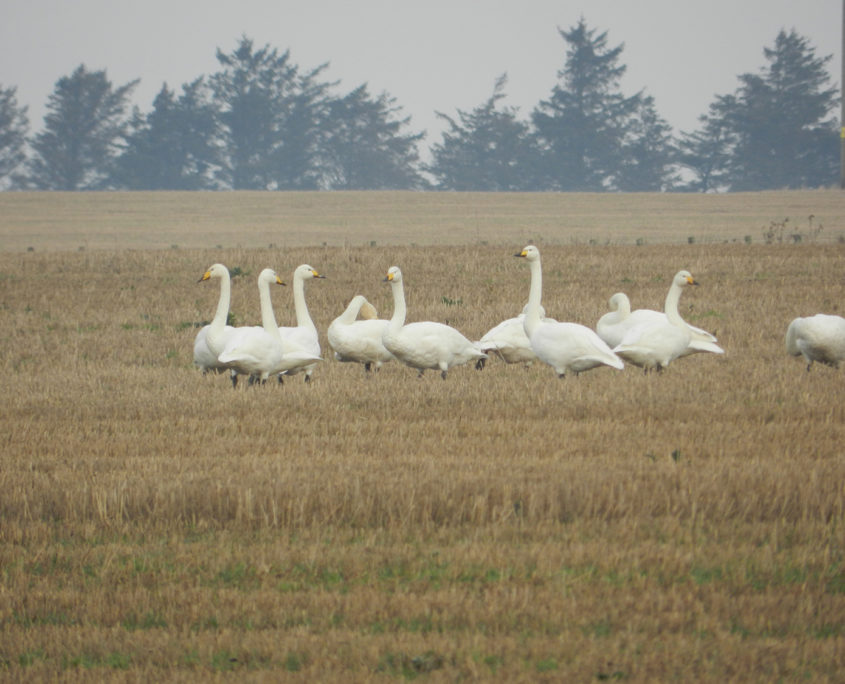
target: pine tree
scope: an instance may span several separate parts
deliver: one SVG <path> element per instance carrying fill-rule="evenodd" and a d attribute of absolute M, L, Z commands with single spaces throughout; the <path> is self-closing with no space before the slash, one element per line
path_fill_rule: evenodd
<path fill-rule="evenodd" d="M 138 79 L 114 89 L 104 71 L 89 71 L 81 64 L 71 76 L 60 78 L 48 100 L 44 129 L 36 135 L 32 143 L 34 155 L 29 165 L 28 182 L 33 188 L 48 190 L 90 190 L 107 188 L 112 174 L 114 160 L 120 151 L 128 126 L 127 109 L 129 96 L 138 83 Z"/>
<path fill-rule="evenodd" d="M 17 102 L 16 93 L 16 88 L 0 88 L 0 187 L 11 185 L 15 183 L 14 174 L 26 159 L 25 151 L 27 134 L 29 125 L 26 107 L 20 107 Z"/>
<path fill-rule="evenodd" d="M 178 98 L 165 84 L 154 100 L 152 112 L 144 116 L 136 114 L 133 124 L 133 131 L 127 138 L 126 151 L 117 161 L 115 184 L 119 187 L 136 190 L 199 190 L 212 188 L 211 170 L 215 167 L 217 152 L 215 145 L 216 119 L 204 79 L 200 78 L 183 86 L 183 92 Z"/>
<path fill-rule="evenodd" d="M 491 97 L 470 112 L 458 110 L 456 119 L 442 113 L 436 114 L 449 125 L 442 135 L 442 141 L 431 148 L 432 161 L 427 170 L 435 177 L 437 189 L 461 191 L 515 191 L 535 189 L 535 171 L 537 159 L 527 123 L 517 118 L 518 110 L 512 107 L 499 108 L 499 102 L 505 98 L 504 90 L 508 76 L 502 75 L 496 80 Z"/>
<path fill-rule="evenodd" d="M 369 93 L 365 84 L 342 97 L 329 99 L 327 107 L 327 133 L 321 148 L 320 172 L 322 177 L 321 186 L 326 189 L 421 189 L 425 184 L 417 169 L 419 161 L 417 146 L 424 134 L 403 134 L 401 130 L 409 124 L 410 118 L 399 118 L 401 109 L 397 107 L 395 99 L 384 93 L 374 99 Z"/>

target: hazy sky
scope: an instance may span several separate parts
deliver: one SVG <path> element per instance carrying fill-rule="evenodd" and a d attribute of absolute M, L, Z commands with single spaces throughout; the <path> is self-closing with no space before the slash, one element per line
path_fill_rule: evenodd
<path fill-rule="evenodd" d="M 57 80 L 83 63 L 90 70 L 104 69 L 115 87 L 140 77 L 133 100 L 146 112 L 164 82 L 177 91 L 182 84 L 217 70 L 216 48 L 230 53 L 244 34 L 259 47 L 268 44 L 280 50 L 290 49 L 293 62 L 307 70 L 328 61 L 325 80 L 339 80 L 339 93 L 367 83 L 373 96 L 386 90 L 411 118 L 411 132 L 428 131 L 424 149 L 440 139 L 442 125 L 433 112 L 451 114 L 476 107 L 490 96 L 496 77 L 507 71 L 506 104 L 518 107 L 523 118 L 552 91 L 565 58 L 565 44 L 557 28 L 570 29 L 583 16 L 589 27 L 608 32 L 608 46 L 624 45 L 621 61 L 628 69 L 621 88 L 628 95 L 643 89 L 654 97 L 658 112 L 678 131 L 691 131 L 716 95 L 735 91 L 739 73 L 756 72 L 765 64 L 763 48 L 772 46 L 780 29 L 795 29 L 810 40 L 818 56 L 833 55 L 830 66 L 834 85 L 840 82 L 842 2 L 833 0 L 429 0 L 413 2 L 401 0 L 85 0 L 0 0 L 0 87 L 17 87 L 18 104 L 29 105 L 31 132 L 40 131 L 46 102 Z"/>

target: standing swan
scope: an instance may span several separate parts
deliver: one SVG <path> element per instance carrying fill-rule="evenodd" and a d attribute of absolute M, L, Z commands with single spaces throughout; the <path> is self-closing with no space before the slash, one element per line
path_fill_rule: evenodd
<path fill-rule="evenodd" d="M 288 347 L 279 333 L 270 298 L 270 283 L 285 285 L 274 271 L 268 268 L 259 273 L 258 283 L 262 321 L 262 327 L 243 327 L 235 328 L 218 358 L 220 362 L 239 373 L 250 376 L 250 385 L 257 379 L 264 383 L 270 375 L 292 371 L 314 363 L 321 359 L 309 352 Z"/>
<path fill-rule="evenodd" d="M 678 304 L 683 288 L 689 285 L 698 285 L 689 272 L 681 269 L 674 277 L 665 302 L 665 319 L 654 322 L 647 321 L 628 330 L 613 351 L 630 363 L 642 367 L 647 372 L 655 367 L 659 373 L 674 360 L 687 354 L 692 342 L 693 331 L 678 314 Z M 712 342 L 695 342 L 699 345 L 712 347 L 707 351 L 722 350 Z"/>
<path fill-rule="evenodd" d="M 215 315 L 211 323 L 202 327 L 197 334 L 195 339 L 193 353 L 194 364 L 205 374 L 209 371 L 221 372 L 226 369 L 225 365 L 219 362 L 218 357 L 224 346 L 226 341 L 235 329 L 227 324 L 231 295 L 231 280 L 228 268 L 221 264 L 217 263 L 211 266 L 197 282 L 201 283 L 216 277 L 220 279 L 220 294 Z M 234 387 L 237 383 L 237 373 L 232 371 L 230 376 Z M 209 333 L 216 344 L 216 352 L 209 345 Z"/>
<path fill-rule="evenodd" d="M 494 354 L 508 364 L 523 363 L 526 368 L 531 366 L 536 357 L 524 329 L 524 321 L 527 309 L 527 304 L 518 316 L 504 320 L 489 330 L 476 344 L 483 351 L 488 355 Z M 479 370 L 484 367 L 485 359 L 481 359 L 475 364 Z M 541 305 L 540 310 L 540 317 L 545 320 L 545 311 Z"/>
<path fill-rule="evenodd" d="M 837 315 L 817 314 L 810 317 L 797 317 L 788 326 L 785 340 L 787 353 L 793 356 L 803 355 L 808 364 L 807 368 L 808 372 L 815 361 L 838 368 L 841 361 L 845 360 L 845 319 Z"/>
<path fill-rule="evenodd" d="M 528 245 L 515 256 L 524 258 L 529 262 L 531 281 L 526 316 L 524 322 L 524 329 L 534 352 L 539 359 L 552 367 L 561 379 L 569 372 L 579 373 L 602 365 L 606 365 L 620 370 L 624 369 L 624 364 L 601 339 L 594 331 L 585 326 L 575 323 L 541 320 L 540 309 L 542 294 L 542 273 L 539 250 L 533 245 Z"/>
<path fill-rule="evenodd" d="M 406 365 L 419 370 L 420 377 L 426 369 L 439 369 L 444 381 L 450 368 L 487 357 L 484 353 L 457 330 L 445 324 L 428 321 L 405 324 L 406 310 L 402 273 L 398 267 L 394 266 L 389 269 L 384 281 L 390 283 L 394 301 L 394 311 L 383 337 L 384 346 L 400 361 Z"/>
<path fill-rule="evenodd" d="M 320 274 L 310 266 L 305 263 L 296 268 L 293 274 L 293 293 L 297 325 L 292 327 L 280 327 L 279 332 L 289 345 L 303 350 L 319 358 L 321 353 L 317 328 L 311 319 L 305 299 L 304 285 L 306 280 L 316 278 L 322 279 L 326 277 Z M 310 382 L 316 363 L 286 372 L 286 376 L 305 372 L 305 382 Z M 283 377 L 279 376 L 280 382 Z"/>
<path fill-rule="evenodd" d="M 356 295 L 351 301 L 344 312 L 331 322 L 327 331 L 328 340 L 337 360 L 343 362 L 356 362 L 364 364 L 365 372 L 372 370 L 378 371 L 382 365 L 394 359 L 393 355 L 385 348 L 382 339 L 389 324 L 388 320 L 378 319 L 375 309 L 363 295 Z M 360 313 L 365 319 L 355 320 Z"/>

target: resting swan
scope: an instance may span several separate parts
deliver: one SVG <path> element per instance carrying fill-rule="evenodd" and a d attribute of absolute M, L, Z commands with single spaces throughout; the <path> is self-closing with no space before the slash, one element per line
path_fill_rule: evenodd
<path fill-rule="evenodd" d="M 794 356 L 802 355 L 807 362 L 807 370 L 809 371 L 814 361 L 838 368 L 841 361 L 845 360 L 845 319 L 837 315 L 817 314 L 810 317 L 797 317 L 788 326 L 785 340 L 787 353 Z"/>
<path fill-rule="evenodd" d="M 483 351 L 489 355 L 494 354 L 509 364 L 518 363 L 523 363 L 527 369 L 537 358 L 526 335 L 524 328 L 524 321 L 527 308 L 527 304 L 518 316 L 503 321 L 488 331 L 476 344 Z M 480 359 L 476 364 L 477 369 L 482 369 L 486 359 Z M 540 317 L 545 320 L 545 311 L 541 305 L 540 310 Z"/>
<path fill-rule="evenodd" d="M 202 327 L 196 335 L 193 351 L 193 362 L 205 374 L 210 371 L 222 372 L 227 369 L 218 359 L 219 353 L 225 345 L 225 341 L 235 328 L 226 324 L 230 307 L 231 291 L 231 280 L 228 268 L 218 263 L 212 265 L 199 280 L 200 284 L 214 278 L 220 278 L 220 293 L 214 318 L 210 324 Z M 208 334 L 213 329 L 219 349 L 215 352 L 209 347 Z M 237 373 L 232 371 L 230 376 L 234 387 L 237 383 Z"/>
<path fill-rule="evenodd" d="M 406 310 L 402 273 L 398 267 L 394 266 L 389 269 L 384 281 L 391 284 L 394 303 L 394 311 L 383 337 L 383 344 L 399 361 L 419 371 L 421 377 L 425 369 L 439 369 L 444 381 L 450 368 L 487 357 L 484 353 L 457 330 L 445 324 L 428 321 L 405 324 Z"/>
<path fill-rule="evenodd" d="M 250 377 L 250 384 L 259 379 L 263 384 L 269 376 L 292 371 L 314 363 L 320 359 L 312 353 L 291 347 L 285 342 L 279 332 L 271 302 L 269 285 L 272 283 L 284 285 L 276 273 L 268 267 L 259 274 L 258 283 L 262 321 L 262 327 L 236 327 L 226 341 L 225 347 L 217 359 L 225 366 Z"/>
<path fill-rule="evenodd" d="M 514 256 L 526 258 L 530 266 L 531 281 L 526 315 L 524 321 L 524 330 L 534 352 L 539 359 L 554 368 L 559 377 L 563 378 L 568 372 L 578 373 L 603 365 L 622 370 L 625 365 L 593 330 L 580 324 L 541 319 L 540 308 L 542 293 L 542 273 L 539 249 L 533 245 L 529 245 Z"/>
<path fill-rule="evenodd" d="M 296 268 L 293 274 L 293 293 L 297 325 L 292 327 L 280 327 L 279 332 L 287 343 L 292 346 L 310 353 L 319 359 L 321 352 L 318 331 L 310 316 L 305 300 L 304 285 L 306 280 L 317 278 L 321 279 L 326 278 L 309 265 L 303 264 Z M 285 375 L 292 375 L 303 372 L 305 381 L 310 382 L 313 371 L 317 363 L 286 372 Z M 283 377 L 279 376 L 280 382 Z"/>
<path fill-rule="evenodd" d="M 629 299 L 625 293 L 617 292 L 608 300 L 610 312 L 602 316 L 597 323 L 596 331 L 603 340 L 612 348 L 618 346 L 627 332 L 633 328 L 646 324 L 666 322 L 670 316 L 675 320 L 681 320 L 690 330 L 690 341 L 682 356 L 698 352 L 708 352 L 721 354 L 725 351 L 716 344 L 716 337 L 709 332 L 691 325 L 681 318 L 676 301 L 674 307 L 663 312 L 647 309 L 639 309 L 631 312 Z"/>
<path fill-rule="evenodd" d="M 356 295 L 351 301 L 344 312 L 331 322 L 327 331 L 328 342 L 334 351 L 335 358 L 342 362 L 356 362 L 364 364 L 365 372 L 372 370 L 378 371 L 382 365 L 394 359 L 393 355 L 385 348 L 382 339 L 389 322 L 388 320 L 378 319 L 375 309 L 363 295 Z M 355 320 L 360 313 L 365 319 Z"/>
<path fill-rule="evenodd" d="M 615 348 L 614 352 L 630 363 L 642 367 L 647 372 L 653 368 L 660 372 L 674 360 L 687 354 L 692 341 L 693 332 L 678 314 L 678 304 L 683 288 L 689 285 L 699 285 L 687 270 L 681 270 L 674 277 L 665 301 L 665 315 L 662 320 L 646 321 L 629 329 Z M 713 342 L 702 343 L 718 348 Z"/>

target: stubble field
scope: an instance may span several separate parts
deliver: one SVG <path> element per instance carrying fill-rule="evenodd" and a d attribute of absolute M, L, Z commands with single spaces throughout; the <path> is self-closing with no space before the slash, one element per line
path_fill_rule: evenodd
<path fill-rule="evenodd" d="M 448 196 L 383 208 L 386 196 L 344 196 L 311 194 L 283 200 L 310 204 L 307 220 L 327 231 L 316 240 L 273 228 L 271 219 L 227 232 L 210 218 L 161 236 L 153 250 L 134 242 L 164 216 L 193 212 L 184 196 L 130 197 L 137 207 L 126 244 L 94 245 L 78 240 L 127 219 L 114 196 L 0 195 L 0 307 L 3 387 L 0 414 L 0 680 L 194 681 L 230 676 L 249 681 L 361 681 L 419 678 L 424 681 L 841 681 L 845 670 L 845 393 L 842 372 L 785 356 L 783 338 L 788 321 L 801 314 L 842 313 L 845 205 L 836 192 L 744 196 L 743 213 L 699 197 L 696 209 L 656 196 L 615 197 L 617 240 L 573 231 L 555 198 L 539 197 L 532 215 L 524 196 Z M 383 277 L 391 264 L 403 267 L 410 320 L 444 320 L 474 339 L 521 309 L 528 295 L 528 268 L 512 255 L 533 238 L 543 254 L 545 308 L 553 317 L 594 326 L 614 291 L 626 291 L 635 308 L 661 308 L 673 273 L 687 267 L 701 284 L 680 299 L 683 316 L 717 335 L 726 355 L 699 354 L 679 360 L 661 375 L 605 368 L 560 380 L 542 363 L 527 369 L 491 360 L 483 371 L 456 367 L 446 380 L 392 364 L 368 378 L 360 366 L 332 361 L 324 330 L 354 294 L 365 294 L 387 318 L 393 307 Z M 190 363 L 196 327 L 211 318 L 219 294 L 215 284 L 195 282 L 214 261 L 234 269 L 232 308 L 238 324 L 258 323 L 256 274 L 271 265 L 288 281 L 295 266 L 308 262 L 328 278 L 306 284 L 308 306 L 320 332 L 325 357 L 309 386 L 298 378 L 234 391 L 225 376 L 202 376 Z M 763 233 L 788 215 L 803 236 L 764 244 Z M 279 324 L 293 324 L 291 287 L 272 290 Z M 689 223 L 667 234 L 646 233 L 651 216 L 681 216 Z M 578 216 L 606 215 L 606 197 L 577 197 Z M 514 225 L 479 229 L 479 218 L 500 212 Z M 421 227 L 435 215 L 443 217 L 443 239 L 432 239 Z M 63 205 L 88 200 L 58 228 Z M 230 193 L 230 202 L 248 211 L 252 197 Z"/>

